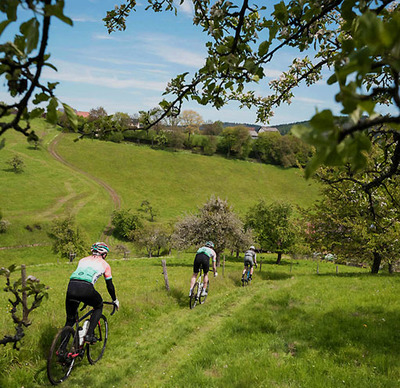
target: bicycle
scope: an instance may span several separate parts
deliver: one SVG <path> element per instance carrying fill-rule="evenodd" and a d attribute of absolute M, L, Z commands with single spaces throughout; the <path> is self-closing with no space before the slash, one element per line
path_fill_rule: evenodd
<path fill-rule="evenodd" d="M 251 281 L 252 280 L 251 275 L 251 267 L 252 266 L 248 265 L 246 267 L 246 272 L 244 276 L 243 275 L 241 280 L 242 282 L 242 286 L 244 287 L 248 285 Z M 257 268 L 257 264 L 254 264 L 254 267 Z"/>
<path fill-rule="evenodd" d="M 202 268 L 200 268 L 199 274 L 194 285 L 190 296 L 189 303 L 190 309 L 193 309 L 197 304 L 197 303 L 201 304 L 205 303 L 206 300 L 208 295 L 209 290 L 210 280 L 208 280 L 206 291 L 206 295 L 202 296 L 203 289 Z"/>
<path fill-rule="evenodd" d="M 83 359 L 86 352 L 89 363 L 93 365 L 103 357 L 108 337 L 108 323 L 106 317 L 102 314 L 94 330 L 94 335 L 97 341 L 92 344 L 86 343 L 84 340 L 89 324 L 90 317 L 94 310 L 93 308 L 81 317 L 79 317 L 78 309 L 76 315 L 76 320 L 73 326 L 66 326 L 58 331 L 52 343 L 47 360 L 47 376 L 52 385 L 56 385 L 66 380 L 69 376 L 74 366 L 77 359 Z M 111 315 L 115 314 L 116 306 L 111 302 L 103 302 L 103 304 L 114 305 Z M 80 311 L 86 308 L 87 304 L 84 304 Z M 79 325 L 83 322 L 82 326 Z"/>

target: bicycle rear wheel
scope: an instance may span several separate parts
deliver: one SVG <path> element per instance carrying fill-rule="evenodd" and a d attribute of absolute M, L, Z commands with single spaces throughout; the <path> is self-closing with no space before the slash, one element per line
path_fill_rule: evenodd
<path fill-rule="evenodd" d="M 201 304 L 205 303 L 206 300 L 208 295 L 209 290 L 209 286 L 210 282 L 208 281 L 206 290 L 207 292 L 208 293 L 204 296 L 200 295 L 202 294 L 200 292 L 199 303 Z"/>
<path fill-rule="evenodd" d="M 87 344 L 87 357 L 90 364 L 94 364 L 101 359 L 104 353 L 108 337 L 108 323 L 106 318 L 103 314 L 99 320 L 96 326 L 94 331 L 94 335 L 97 340 L 94 344 Z"/>
<path fill-rule="evenodd" d="M 196 305 L 198 301 L 197 297 L 199 286 L 200 285 L 196 282 L 192 290 L 192 292 L 189 301 L 190 309 L 193 309 Z"/>
<path fill-rule="evenodd" d="M 53 340 L 47 360 L 47 375 L 50 382 L 54 385 L 56 385 L 66 380 L 71 372 L 75 362 L 75 357 L 73 356 L 76 352 L 74 342 L 74 336 L 75 332 L 73 328 L 69 326 L 66 326 L 59 331 Z"/>

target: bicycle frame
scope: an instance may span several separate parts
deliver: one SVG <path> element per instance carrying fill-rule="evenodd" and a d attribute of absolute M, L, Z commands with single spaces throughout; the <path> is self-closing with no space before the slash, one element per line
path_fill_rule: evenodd
<path fill-rule="evenodd" d="M 56 335 L 51 346 L 47 361 L 47 374 L 50 381 L 53 385 L 59 384 L 67 379 L 71 372 L 77 358 L 82 359 L 86 352 L 89 363 L 94 364 L 102 358 L 107 341 L 108 335 L 108 325 L 106 317 L 102 314 L 96 325 L 95 334 L 97 340 L 90 344 L 81 340 L 79 331 L 81 322 L 88 319 L 92 314 L 95 309 L 91 309 L 80 317 L 78 313 L 87 307 L 86 303 L 83 307 L 76 311 L 75 320 L 72 326 L 64 326 Z M 115 304 L 111 316 L 115 313 L 116 308 Z M 106 304 L 114 305 L 112 302 L 102 302 Z"/>
<path fill-rule="evenodd" d="M 197 303 L 202 304 L 204 303 L 207 297 L 207 295 L 205 296 L 201 296 L 201 294 L 203 290 L 203 276 L 204 276 L 202 268 L 201 267 L 195 283 L 193 287 L 192 293 L 190 297 L 189 303 L 191 310 L 195 307 Z M 208 279 L 207 287 L 207 291 L 208 291 L 209 285 L 209 281 Z"/>

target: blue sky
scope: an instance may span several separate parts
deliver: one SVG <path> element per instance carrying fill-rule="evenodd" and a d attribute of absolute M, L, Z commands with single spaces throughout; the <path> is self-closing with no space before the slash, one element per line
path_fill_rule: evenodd
<path fill-rule="evenodd" d="M 169 80 L 179 73 L 188 71 L 192 73 L 203 64 L 206 54 L 205 43 L 207 38 L 198 26 L 193 26 L 191 2 L 187 1 L 179 8 L 178 17 L 172 12 L 156 13 L 144 10 L 146 4 L 145 0 L 140 0 L 136 12 L 131 13 L 127 21 L 127 29 L 123 32 L 115 32 L 109 36 L 102 20 L 107 11 L 124 0 L 66 0 L 65 14 L 75 22 L 73 28 L 55 19 L 52 23 L 48 51 L 51 55 L 50 62 L 56 66 L 58 71 L 47 68 L 43 74 L 43 78 L 52 82 L 59 81 L 56 91 L 57 97 L 77 110 L 86 111 L 102 105 L 110 115 L 118 111 L 132 114 L 155 107 L 162 98 L 162 94 Z M 287 123 L 309 119 L 318 110 L 330 108 L 338 115 L 339 111 L 334 104 L 335 89 L 327 86 L 324 80 L 311 88 L 302 87 L 296 90 L 292 105 L 279 107 L 270 121 L 271 125 Z M 240 110 L 237 103 L 232 103 L 220 110 L 188 101 L 182 108 L 197 111 L 204 120 L 216 120 L 245 123 L 256 123 L 255 112 L 246 108 Z M 268 82 L 287 66 L 298 53 L 288 50 L 281 53 L 266 71 L 268 77 L 261 81 L 256 90 L 261 94 L 265 94 Z M 0 100 L 9 101 L 3 83 L 0 83 Z"/>

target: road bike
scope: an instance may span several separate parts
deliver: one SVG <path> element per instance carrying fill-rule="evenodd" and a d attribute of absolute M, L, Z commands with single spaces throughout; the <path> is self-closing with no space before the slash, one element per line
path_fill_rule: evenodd
<path fill-rule="evenodd" d="M 197 304 L 201 304 L 205 303 L 206 300 L 208 295 L 209 290 L 210 280 L 208 280 L 206 291 L 206 295 L 202 295 L 203 289 L 203 277 L 202 268 L 200 268 L 199 274 L 193 287 L 189 300 L 190 309 L 193 309 Z"/>
<path fill-rule="evenodd" d="M 80 317 L 77 309 L 75 322 L 72 327 L 66 326 L 57 333 L 52 343 L 47 360 L 47 376 L 52 385 L 56 385 L 66 380 L 69 376 L 77 360 L 82 360 L 86 352 L 89 363 L 94 364 L 101 359 L 104 353 L 108 337 L 108 323 L 106 317 L 102 314 L 94 330 L 94 336 L 96 341 L 90 344 L 85 342 L 84 339 L 89 325 L 89 321 L 94 309 L 92 309 Z M 103 304 L 113 305 L 112 316 L 115 312 L 117 306 L 111 302 L 103 302 Z M 81 311 L 86 308 L 86 304 L 79 310 Z"/>

